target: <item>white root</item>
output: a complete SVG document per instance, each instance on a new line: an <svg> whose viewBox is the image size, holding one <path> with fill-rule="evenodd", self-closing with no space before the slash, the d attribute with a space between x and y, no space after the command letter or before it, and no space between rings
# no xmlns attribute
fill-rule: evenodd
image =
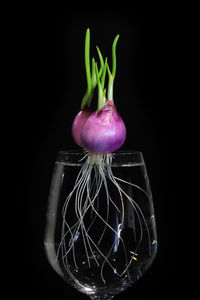
<svg viewBox="0 0 200 300"><path fill-rule="evenodd" d="M88 153L86 162L83 165L77 177L73 188L64 203L62 211L62 226L60 243L57 249L57 259L61 259L63 267L73 280L77 281L73 273L74 271L73 264L77 272L82 267L77 259L77 253L79 246L76 247L76 242L79 241L85 253L86 259L85 263L90 270L95 263L100 268L99 272L103 282L106 286L106 281L104 275L104 269L107 264L113 271L113 273L120 277L126 275L130 278L129 269L133 261L129 252L121 235L125 220L125 216L124 201L128 200L135 213L139 223L139 229L140 235L133 253L137 253L143 239L143 226L145 226L148 235L149 247L149 251L151 251L151 245L149 229L145 218L138 204L125 191L121 186L119 182L133 187L143 192L147 196L148 200L151 200L146 192L137 185L114 176L111 166L112 162L112 154L94 154ZM123 250L124 260L124 268L119 273L115 268L111 257L114 247L121 245ZM120 217L120 230L116 231L109 219L111 212L113 212ZM103 244L107 232L112 233L115 237L106 254ZM119 194L119 203L114 202L110 195L108 182L113 185ZM73 202L76 219L72 225L67 219L67 214L70 206ZM98 237L92 237L92 231L95 227L95 222L101 222L103 229ZM104 216L100 210L100 202L99 195L103 189L105 196L105 200L101 199L101 201L105 201L106 210ZM69 265L69 254L72 259ZM91 222L88 224L88 219Z"/></svg>

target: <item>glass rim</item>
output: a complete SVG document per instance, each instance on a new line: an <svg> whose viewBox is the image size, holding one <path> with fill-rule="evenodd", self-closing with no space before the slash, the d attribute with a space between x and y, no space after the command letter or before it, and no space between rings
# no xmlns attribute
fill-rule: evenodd
<svg viewBox="0 0 200 300"><path fill-rule="evenodd" d="M133 150L119 150L112 153L110 154L113 154L113 159L111 165L114 166L124 166L139 165L143 165L144 163L143 155L141 151ZM88 156L87 155L87 151L83 150L84 149L76 150L71 149L67 150L62 150L57 153L56 163L62 163L67 165L76 166L82 166L85 162L87 160L83 158Z"/></svg>

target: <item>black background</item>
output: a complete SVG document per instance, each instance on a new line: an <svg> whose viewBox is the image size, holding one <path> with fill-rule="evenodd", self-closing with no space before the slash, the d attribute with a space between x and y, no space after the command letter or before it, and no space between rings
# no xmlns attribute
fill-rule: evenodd
<svg viewBox="0 0 200 300"><path fill-rule="evenodd" d="M11 270L20 295L27 295L27 288L30 295L53 299L88 299L85 295L79 293L64 282L51 268L44 255L43 241L47 200L56 155L59 150L78 149L71 136L71 126L73 119L80 109L80 105L86 86L84 63L84 45L85 31L89 26L91 33L91 56L97 57L95 46L99 46L103 54L111 63L111 48L114 37L119 33L120 37L117 48L117 71L114 89L114 97L116 105L127 126L127 139L122 149L139 150L143 152L151 184L156 215L158 236L158 253L154 263L141 280L121 294L115 299L132 298L142 299L149 298L160 299L161 295L169 296L174 293L173 258L173 245L172 222L176 192L174 188L174 153L178 152L179 137L179 120L176 116L181 102L172 88L176 85L176 63L177 55L175 47L176 37L173 12L164 8L139 9L123 6L113 9L65 9L59 11L49 10L47 8L28 10L26 16L18 19L18 27L13 26L15 41L17 65L23 75L19 76L18 71L13 72L17 80L18 100L12 104L13 123L11 144L15 149L11 157L19 157L15 163L15 189L14 214L17 220L13 227L16 249L15 255L12 251L12 263L15 261L18 265Z"/></svg>

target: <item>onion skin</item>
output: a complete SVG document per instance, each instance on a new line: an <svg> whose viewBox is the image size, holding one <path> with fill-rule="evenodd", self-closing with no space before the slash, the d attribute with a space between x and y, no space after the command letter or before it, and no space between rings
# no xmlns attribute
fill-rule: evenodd
<svg viewBox="0 0 200 300"><path fill-rule="evenodd" d="M91 114L86 121L84 126L81 131L81 143L85 148L91 152L98 153L110 153L120 148L123 144L126 138L126 128L124 123L121 117L117 111L113 101L108 100L100 111L96 111Z"/></svg>
<svg viewBox="0 0 200 300"><path fill-rule="evenodd" d="M84 126L88 118L92 113L88 107L87 106L79 112L76 116L72 124L72 135L77 145L81 146L79 147L84 147L84 146L81 139L81 133Z"/></svg>

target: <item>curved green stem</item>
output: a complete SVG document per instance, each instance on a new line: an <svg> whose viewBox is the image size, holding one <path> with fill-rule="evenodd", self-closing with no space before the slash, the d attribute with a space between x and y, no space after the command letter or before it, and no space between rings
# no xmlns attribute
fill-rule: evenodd
<svg viewBox="0 0 200 300"><path fill-rule="evenodd" d="M104 67L102 70L103 72L101 79L101 83L102 89L104 89L105 79L106 72L107 66L107 58L106 56ZM101 76L101 71L100 69L99 76Z"/></svg>
<svg viewBox="0 0 200 300"><path fill-rule="evenodd" d="M82 101L81 108L82 109L83 109L87 102L91 92L92 82L91 78L90 65L90 32L89 27L86 32L85 41L85 67L87 83L87 88L86 92Z"/></svg>
<svg viewBox="0 0 200 300"><path fill-rule="evenodd" d="M92 85L90 94L87 101L87 104L90 108L92 98L93 96L94 90L97 84L97 78L96 74L95 65L96 63L94 58L92 58L92 80L91 78ZM104 69L104 63L103 58L99 49L98 48L98 52L101 66L100 69L99 73L98 71L99 75L99 79L100 78L102 73ZM104 74L104 78L105 80L105 76Z"/></svg>
<svg viewBox="0 0 200 300"><path fill-rule="evenodd" d="M98 46L96 46L97 51L98 53L101 66L99 73L99 75L100 77L103 71L104 66L104 62L103 57L100 50Z"/></svg>
<svg viewBox="0 0 200 300"><path fill-rule="evenodd" d="M105 78L107 66L107 58L106 58L103 70L103 72L101 80L100 79L100 72L98 72L97 62L95 65L96 76L97 80L98 90L98 106L97 110L100 111L103 106L105 105L106 101L106 96L105 98L106 90L107 89L104 89Z"/></svg>
<svg viewBox="0 0 200 300"><path fill-rule="evenodd" d="M90 107L92 98L93 96L94 90L97 84L96 72L95 67L95 60L96 59L92 58L92 73L91 75L90 62L90 32L89 27L86 32L85 43L85 66L87 82L87 88L86 92L82 101L81 108L82 109L84 108L86 104ZM100 66L99 76L100 78L104 68L104 62L100 49L96 46L100 62L101 68Z"/></svg>
<svg viewBox="0 0 200 300"><path fill-rule="evenodd" d="M108 83L108 88L107 99L109 100L113 100L113 86L114 80L108 64L107 65L107 69L109 78Z"/></svg>
<svg viewBox="0 0 200 300"><path fill-rule="evenodd" d="M112 74L109 67L107 63L107 69L109 77L108 85L108 89L107 98L109 100L113 100L113 89L114 81L116 73L116 48L119 37L119 33L115 38L113 42L112 49Z"/></svg>
<svg viewBox="0 0 200 300"><path fill-rule="evenodd" d="M119 33L115 38L112 46L112 72L113 80L114 80L116 72L116 48L119 37Z"/></svg>
<svg viewBox="0 0 200 300"><path fill-rule="evenodd" d="M90 64L90 32L89 27L86 32L85 45L85 66L86 70L87 86L87 92L90 93L91 89L91 81Z"/></svg>
<svg viewBox="0 0 200 300"><path fill-rule="evenodd" d="M89 107L90 107L92 98L93 97L93 93L97 83L96 81L96 77L95 64L95 60L96 59L92 58L92 69L91 84L91 90L86 103L88 106Z"/></svg>

